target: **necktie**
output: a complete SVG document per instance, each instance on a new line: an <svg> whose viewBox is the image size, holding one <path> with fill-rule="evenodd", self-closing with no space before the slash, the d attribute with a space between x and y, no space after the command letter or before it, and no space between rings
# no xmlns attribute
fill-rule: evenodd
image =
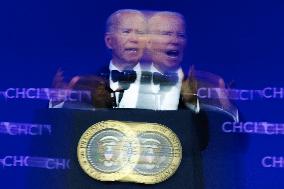
<svg viewBox="0 0 284 189"><path fill-rule="evenodd" d="M153 80L154 84L159 84L163 86L171 86L175 85L178 81L178 77L177 73L175 73L171 72L162 74L157 72L154 72L153 75Z"/></svg>
<svg viewBox="0 0 284 189"><path fill-rule="evenodd" d="M155 85L160 84L162 86L171 86L175 85L178 81L178 77L177 73L172 72L161 74L163 73L153 72L144 71L143 73L142 71L141 83L150 83L153 78L153 82Z"/></svg>
<svg viewBox="0 0 284 189"><path fill-rule="evenodd" d="M117 81L119 82L132 83L136 80L137 76L135 71L131 70L125 70L121 72L117 70L112 70L111 73L111 80L112 78L113 82L117 82Z"/></svg>

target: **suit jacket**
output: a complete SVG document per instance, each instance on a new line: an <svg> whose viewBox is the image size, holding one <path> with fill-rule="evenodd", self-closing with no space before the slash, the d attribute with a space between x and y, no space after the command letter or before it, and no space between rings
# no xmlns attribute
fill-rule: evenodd
<svg viewBox="0 0 284 189"><path fill-rule="evenodd" d="M63 108L78 109L87 109L92 110L98 108L112 109L116 105L115 102L116 101L113 96L109 81L110 77L110 71L108 65L99 70L93 75L82 76L80 81L79 81L77 86L75 86L75 89L80 90L91 90L91 99L86 99L82 102L68 102L64 103ZM207 146L209 142L209 125L206 113L204 111L196 112L192 109L192 117L196 126L196 131L199 142L199 146L201 150L204 150ZM183 109L189 109L185 104L181 95L179 101L178 109L182 110Z"/></svg>

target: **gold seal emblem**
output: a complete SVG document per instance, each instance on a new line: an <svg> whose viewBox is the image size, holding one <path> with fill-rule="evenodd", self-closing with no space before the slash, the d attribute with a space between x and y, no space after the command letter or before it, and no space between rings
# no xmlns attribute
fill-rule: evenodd
<svg viewBox="0 0 284 189"><path fill-rule="evenodd" d="M77 150L78 159L81 167L88 175L95 179L103 181L114 181L133 182L149 184L153 184L161 182L172 176L179 166L182 156L182 148L179 140L175 133L165 126L159 124L153 123L127 122L115 121L110 120L97 123L93 125L84 132L79 142Z"/></svg>

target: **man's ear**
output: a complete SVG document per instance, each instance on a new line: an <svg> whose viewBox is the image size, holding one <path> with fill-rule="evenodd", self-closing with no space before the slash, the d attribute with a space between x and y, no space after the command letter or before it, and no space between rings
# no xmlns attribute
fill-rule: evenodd
<svg viewBox="0 0 284 189"><path fill-rule="evenodd" d="M107 48L112 49L112 37L110 33L106 33L105 36L104 40L105 38L105 43L107 47Z"/></svg>

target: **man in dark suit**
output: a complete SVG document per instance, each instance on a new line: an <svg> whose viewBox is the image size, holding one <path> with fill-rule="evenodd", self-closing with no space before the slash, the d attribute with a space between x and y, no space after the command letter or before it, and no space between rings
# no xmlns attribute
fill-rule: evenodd
<svg viewBox="0 0 284 189"><path fill-rule="evenodd" d="M69 89L82 90L86 90L91 91L91 99L81 103L59 102L51 103L50 107L59 108L63 107L70 108L105 108L119 107L122 108L135 108L137 99L137 95L132 95L138 93L139 85L139 74L141 69L139 62L143 55L146 42L145 38L146 28L146 20L143 13L137 10L127 9L123 9L115 12L109 16L106 24L105 43L108 49L110 49L112 54L112 58L110 61L109 66L95 76L77 76L72 79L69 84L62 84L62 72L58 72L54 80L54 86L57 86Z"/></svg>
<svg viewBox="0 0 284 189"><path fill-rule="evenodd" d="M136 108L136 102L138 97L138 93L140 81L141 65L140 61L144 53L144 49L146 45L146 20L144 14L137 10L122 9L115 12L108 18L107 23L105 38L105 42L107 47L112 51L112 60L110 61L109 68L111 75L109 78L109 87L114 93L116 107L121 108Z"/></svg>
<svg viewBox="0 0 284 189"><path fill-rule="evenodd" d="M148 16L147 24L148 38L146 57L147 61L151 63L146 73L142 74L142 79L141 81L142 85L140 88L140 96L137 107L147 108L147 104L156 104L155 109L149 105L150 109L167 110L175 110L184 105L191 104L190 108L199 111L198 106L194 106L198 103L187 103L192 101L193 96L189 96L195 92L189 90L189 85L193 82L189 82L189 78L183 85L184 74L181 68L181 64L187 39L186 34L186 25L183 16L177 12L161 11L157 11ZM186 102L180 101L181 88L185 89L187 85L186 96L188 98L181 98L186 100ZM154 101L158 99L159 103L150 102L145 104L143 101L151 100ZM151 99L149 93L156 97ZM148 75L152 76L152 78L147 80Z"/></svg>
<svg viewBox="0 0 284 189"><path fill-rule="evenodd" d="M161 12L156 12L149 16L147 21L148 37L147 51L148 59L152 63L148 71L152 73L152 80L144 83L140 89L140 96L143 96L143 90L149 91L149 89L159 97L159 103L156 109L163 110L192 109L193 114L193 118L197 126L196 128L199 140L200 149L205 149L208 143L209 138L208 133L208 122L207 117L204 112L199 109L197 96L195 96L196 92L196 81L191 76L184 80L184 74L181 68L181 63L183 59L184 51L187 42L186 29L186 25L183 17L180 13L165 11L159 11ZM141 101L142 106L145 102ZM142 74L142 80L143 78L143 72Z"/></svg>

